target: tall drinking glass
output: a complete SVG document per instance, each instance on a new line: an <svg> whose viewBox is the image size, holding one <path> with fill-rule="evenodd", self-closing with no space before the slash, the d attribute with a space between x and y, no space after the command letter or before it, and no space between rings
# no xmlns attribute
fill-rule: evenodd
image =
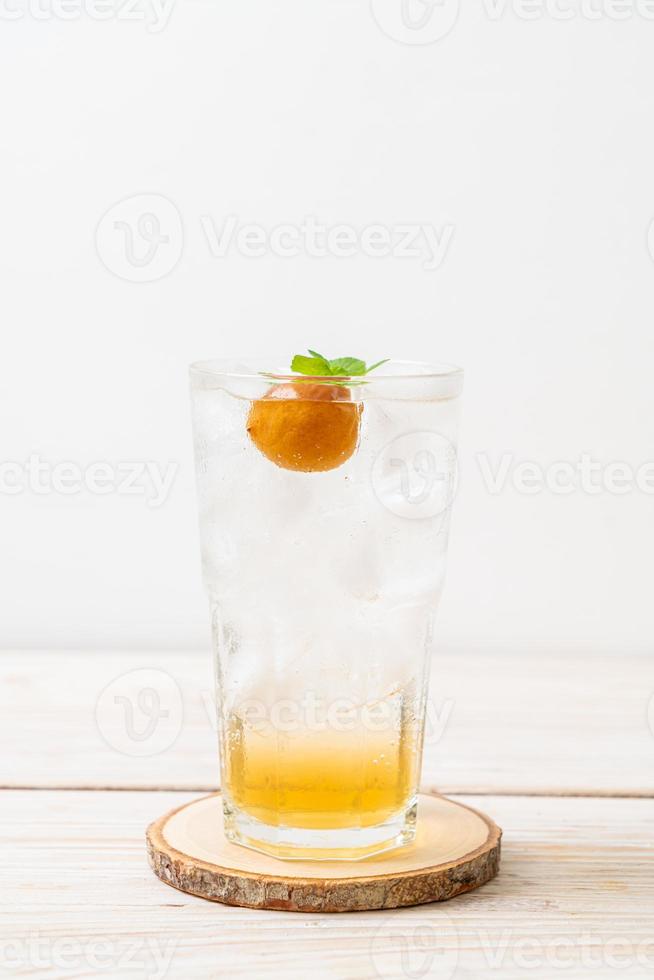
<svg viewBox="0 0 654 980"><path fill-rule="evenodd" d="M451 366L404 362L389 362L366 378L310 379L290 375L269 360L240 363L200 362L190 367L204 581L210 601L215 662L225 832L232 841L284 858L354 859L406 844L414 838L433 621L444 578L450 507L455 488L457 411L463 372Z"/></svg>

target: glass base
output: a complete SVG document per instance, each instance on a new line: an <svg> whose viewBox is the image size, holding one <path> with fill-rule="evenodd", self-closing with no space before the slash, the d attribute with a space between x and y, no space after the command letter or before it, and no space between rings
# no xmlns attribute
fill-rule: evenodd
<svg viewBox="0 0 654 980"><path fill-rule="evenodd" d="M355 861L408 845L415 839L417 801L412 799L402 811L380 824L368 827L356 827L332 829L310 829L266 824L249 815L224 798L223 806L225 836L232 842L284 860Z"/></svg>

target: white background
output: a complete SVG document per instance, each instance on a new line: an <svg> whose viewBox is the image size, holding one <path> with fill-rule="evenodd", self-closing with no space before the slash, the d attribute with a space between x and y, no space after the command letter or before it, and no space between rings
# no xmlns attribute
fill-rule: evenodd
<svg viewBox="0 0 654 980"><path fill-rule="evenodd" d="M34 453L53 463L140 460L180 465L167 503L152 509L140 495L0 493L0 644L5 646L192 647L208 645L208 617L200 580L186 366L197 358L319 348L330 356L397 357L458 362L467 369L461 437L461 482L453 519L449 574L439 618L441 647L484 650L651 650L654 604L651 599L654 497L642 492L525 495L510 483L496 496L486 488L477 459L575 463L584 452L603 464L653 459L654 262L648 248L648 228L654 216L654 23L627 2L625 21L608 12L591 21L577 0L559 0L570 21L547 12L535 20L467 3L450 33L433 43L416 27L400 42L383 32L365 1L178 0L162 30L153 31L147 3L135 21L122 10L102 22L90 14L6 17L24 0L3 0L0 26L3 357L0 361L1 460L21 462ZM454 236L441 268L429 272L417 258L212 256L199 219L210 214L219 229L229 214L268 229L312 215L326 224L454 226ZM182 216L184 249L168 275L153 282L131 282L109 271L95 244L98 222L118 201L142 194L164 195ZM400 24L400 0L378 1L384 23ZM453 0L432 17L449 16Z"/></svg>

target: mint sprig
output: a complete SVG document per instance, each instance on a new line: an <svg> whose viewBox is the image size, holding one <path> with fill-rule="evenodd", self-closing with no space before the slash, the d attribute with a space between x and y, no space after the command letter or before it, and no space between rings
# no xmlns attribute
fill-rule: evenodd
<svg viewBox="0 0 654 980"><path fill-rule="evenodd" d="M352 357L343 357L329 360L317 352L310 349L307 353L311 356L301 355L294 355L291 365L291 371L304 375L326 378L332 377L337 378L359 377L364 376L387 362L388 359L382 360L370 366L360 359Z"/></svg>

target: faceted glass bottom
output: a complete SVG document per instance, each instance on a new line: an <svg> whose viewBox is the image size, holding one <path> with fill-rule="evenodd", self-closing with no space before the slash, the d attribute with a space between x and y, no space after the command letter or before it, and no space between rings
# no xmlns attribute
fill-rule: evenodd
<svg viewBox="0 0 654 980"><path fill-rule="evenodd" d="M415 837L417 800L411 799L402 811L373 826L311 829L282 825L272 825L261 822L238 808L225 797L223 803L225 836L234 843L284 860L355 861L411 844Z"/></svg>

